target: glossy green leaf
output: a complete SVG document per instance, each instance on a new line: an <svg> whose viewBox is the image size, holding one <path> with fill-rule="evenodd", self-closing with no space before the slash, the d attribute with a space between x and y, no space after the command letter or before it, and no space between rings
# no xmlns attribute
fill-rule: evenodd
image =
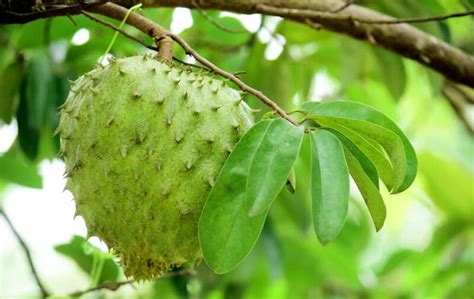
<svg viewBox="0 0 474 299"><path fill-rule="evenodd" d="M360 120L372 123L385 128L395 133L401 140L404 147L406 164L403 182L398 188L392 191L394 193L398 193L404 191L411 185L415 178L417 170L417 160L415 151L407 138L404 134L392 120L379 111L374 109L369 106L355 102L349 101L329 101L323 103L307 102L303 104L302 108L308 111L310 114L318 116L330 116L356 120Z"/></svg>
<svg viewBox="0 0 474 299"><path fill-rule="evenodd" d="M387 154L390 160L393 178L393 186L386 186L391 191L396 190L403 182L406 164L404 148L403 144L399 137L391 131L377 125L364 121L354 120L332 117L328 117L316 117L317 121L329 127L338 126L338 127L343 126L351 128L363 137L371 142L375 141L381 145Z"/></svg>
<svg viewBox="0 0 474 299"><path fill-rule="evenodd" d="M115 263L113 254L103 252L99 249L89 243L82 237L76 235L71 239L69 243L57 245L54 248L57 252L70 258L84 271L91 276L93 271L94 270L98 270L98 279L97 284L116 281L120 272L118 265ZM97 264L94 269L94 263L100 263L101 267L97 269Z"/></svg>
<svg viewBox="0 0 474 299"><path fill-rule="evenodd" d="M42 188L42 178L34 165L30 165L21 159L8 154L6 155L0 156L0 179L6 180L6 181L33 188Z"/></svg>
<svg viewBox="0 0 474 299"><path fill-rule="evenodd" d="M351 152L358 161L366 174L377 188L378 190L379 182L379 175L376 167L364 152L360 149L358 145L345 136L342 132L344 132L352 137L353 140L356 139L358 134L348 128L342 127L344 128L339 128L340 132L334 129L328 128L325 129L330 131L341 141L345 148ZM376 148L372 147L373 151L369 147L373 145L368 144L369 148L368 149L369 155L380 151ZM365 143L359 143L361 148L365 148ZM388 159L384 157L383 161L388 162ZM367 141L364 139L360 139L361 142Z"/></svg>
<svg viewBox="0 0 474 299"><path fill-rule="evenodd" d="M15 113L18 103L18 91L20 87L21 82L24 71L24 60L22 56L18 56L15 60L6 67L1 74L0 79L0 120L8 124L12 121L12 118Z"/></svg>
<svg viewBox="0 0 474 299"><path fill-rule="evenodd" d="M266 211L284 186L298 155L303 138L304 130L303 126L296 127L283 119L279 118L272 121L261 141L258 145L255 153L249 153L252 157L246 188L247 192L245 206L250 216L253 217Z"/></svg>
<svg viewBox="0 0 474 299"><path fill-rule="evenodd" d="M246 186L253 155L256 151L270 125L275 120L262 120L245 133L227 159L203 208L199 223L199 237L201 249L206 263L217 273L227 273L233 269L247 256L254 246L260 234L266 217L266 213L250 218L244 206L246 195Z"/></svg>
<svg viewBox="0 0 474 299"><path fill-rule="evenodd" d="M312 145L311 184L312 210L314 227L319 240L323 245L335 239L345 223L348 209L349 195L349 175L342 144L335 135L328 131L320 129L310 133L310 138Z"/></svg>
<svg viewBox="0 0 474 299"><path fill-rule="evenodd" d="M386 208L383 199L378 190L376 186L369 177L366 173L356 157L352 154L350 150L346 149L345 148L344 153L346 158L350 173L358 188L366 204L377 231L381 229L385 221L386 215Z"/></svg>
<svg viewBox="0 0 474 299"><path fill-rule="evenodd" d="M337 131L352 142L370 161L375 166L377 171L385 185L389 190L393 189L394 183L394 176L391 162L384 150L381 146L369 138L367 138L354 130L350 128L340 124L336 123L332 123L329 125L327 125L327 129L331 129Z"/></svg>

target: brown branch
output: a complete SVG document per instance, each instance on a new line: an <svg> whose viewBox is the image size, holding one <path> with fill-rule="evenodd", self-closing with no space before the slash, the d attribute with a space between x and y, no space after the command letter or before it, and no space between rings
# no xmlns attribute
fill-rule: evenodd
<svg viewBox="0 0 474 299"><path fill-rule="evenodd" d="M416 17L412 18L391 19L383 20L357 19L353 19L354 21L367 24L377 24L392 25L406 23L422 23L434 21L439 21L446 20L451 18L466 17L464 16L474 15L474 10L466 10L468 11L454 13L445 15L435 16Z"/></svg>
<svg viewBox="0 0 474 299"><path fill-rule="evenodd" d="M469 118L466 114L466 108L469 104L469 95L467 94L460 88L454 84L446 80L445 79L441 90L443 95L448 101L453 110L461 121L466 129L474 136L474 123L470 122Z"/></svg>
<svg viewBox="0 0 474 299"><path fill-rule="evenodd" d="M454 83L449 81L450 80L445 80L444 84L450 88L451 88L461 95L464 101L470 104L474 104L474 92L472 89L470 94L463 88L460 86Z"/></svg>
<svg viewBox="0 0 474 299"><path fill-rule="evenodd" d="M407 24L395 24L388 26L384 24L365 24L361 21L370 20L383 22L394 19L359 6L354 5L347 7L344 13L337 14L306 9L285 8L272 6L265 4L258 4L257 10L266 14L278 15L286 18L305 23L319 24L326 29L347 34L353 37L393 51L438 71L451 80L474 87L474 57L469 55L454 47ZM319 26L310 25L314 28L319 28Z"/></svg>
<svg viewBox="0 0 474 299"><path fill-rule="evenodd" d="M92 288L81 291L74 292L68 295L68 297L79 297L87 293L105 289L108 290L115 291L119 289L122 286L134 283L136 281L134 280L129 280L120 282L105 283Z"/></svg>
<svg viewBox="0 0 474 299"><path fill-rule="evenodd" d="M397 19L386 16L382 19L376 18L377 19L360 17L339 13L342 9L346 9L350 5L345 5L333 11L322 11L303 9L295 9L291 8L287 9L266 4L259 4L259 10L271 12L271 14L278 14L282 13L287 17L310 18L321 18L330 19L334 21L348 22L349 21L355 24L359 23L364 24L393 25L405 23L419 23L444 20L452 18L463 17L471 15L474 15L474 10L469 10L445 15L420 17L414 18L407 18ZM351 0L348 4L352 4Z"/></svg>
<svg viewBox="0 0 474 299"><path fill-rule="evenodd" d="M81 291L79 291L69 294L68 297L79 297L85 294L100 290L109 290L114 291L118 290L122 286L131 284L137 282L134 280L126 280L126 281L106 283L98 285L98 286ZM192 275L196 275L195 271L191 269L187 269L185 270L184 270L173 272L166 273L155 279L165 279L179 276Z"/></svg>
<svg viewBox="0 0 474 299"><path fill-rule="evenodd" d="M173 60L186 66L187 66L199 69L204 70L209 72L210 70L205 67L198 65L186 62L178 58L174 57L173 56Z"/></svg>
<svg viewBox="0 0 474 299"><path fill-rule="evenodd" d="M36 283L40 289L41 295L42 298L46 298L50 295L43 284L42 283L40 279L37 271L34 265L30 250L29 249L26 243L20 235L7 215L3 210L4 209L0 209L0 213L4 218L7 224L19 243L25 253L27 258L28 264L32 273Z"/></svg>
<svg viewBox="0 0 474 299"><path fill-rule="evenodd" d="M172 62L172 42L170 38L167 38L167 32L164 28L145 17L139 14L131 12L125 23L128 23L151 37L154 41L158 48L158 59L163 62L170 63ZM128 12L128 9L113 3L107 3L100 6L94 7L88 10L90 11L101 14L117 20L123 20Z"/></svg>
<svg viewBox="0 0 474 299"><path fill-rule="evenodd" d="M433 36L407 24L393 24L389 26L382 24L369 24L353 21L360 20L386 21L396 20L378 12L355 4L346 7L337 13L330 13L345 6L348 0L297 0L234 0L230 1L208 0L199 0L199 6L203 9L214 9L249 14L257 13L278 16L306 24L308 19L312 22L319 24L327 30L348 35L352 37L392 51L398 54L416 61L442 74L452 81L474 87L474 58L455 47L444 42ZM0 10L0 23L23 23L40 18L79 13L82 8L74 6L53 10L54 5L76 3L72 0L42 0L46 10L27 14L14 15L10 12L16 10L7 7ZM143 0L144 7L183 7L194 8L191 0ZM112 2L127 6L135 5L139 0L113 0ZM88 6L102 1L80 0ZM9 1L7 5L13 5L24 1Z"/></svg>
<svg viewBox="0 0 474 299"><path fill-rule="evenodd" d="M180 36L170 33L169 32L169 36L181 46L185 51L189 55L193 56L196 60L216 74L228 79L237 85L241 90L253 95L260 99L264 103L270 107L282 117L294 125L298 125L298 123L291 119L285 111L263 93L260 91L248 85L241 80L233 74L223 70L219 68L211 62L206 59L199 54L186 43Z"/></svg>
<svg viewBox="0 0 474 299"><path fill-rule="evenodd" d="M159 44L161 45L164 39L171 39L175 41L184 49L185 53L192 56L200 63L211 71L220 76L228 79L237 85L241 90L249 93L255 96L278 113L283 118L287 120L292 124L297 125L297 123L289 117L287 113L273 101L260 91L248 85L231 73L228 72L221 69L195 51L186 41L179 36L168 31L159 25L144 17L136 13L131 13L126 22L152 37L155 40L159 40ZM107 4L92 8L91 11L119 20L123 19L128 9L113 3L105 3ZM160 47L160 53L162 50Z"/></svg>
<svg viewBox="0 0 474 299"><path fill-rule="evenodd" d="M340 6L340 7L330 11L330 12L334 13L338 13L342 11L351 5L356 3L359 1L357 0L348 0L348 1Z"/></svg>
<svg viewBox="0 0 474 299"><path fill-rule="evenodd" d="M151 50L159 51L160 50L156 47L148 45L147 43L136 37L128 33L117 26L111 23L96 17L92 14L86 11L81 11L81 13L90 19L114 30L120 33L130 40L134 41Z"/></svg>
<svg viewBox="0 0 474 299"><path fill-rule="evenodd" d="M217 28L223 31L230 33L246 33L249 31L245 30L241 30L228 28L215 21L212 17L208 15L206 11L201 8L197 3L196 1L192 0L192 2L193 6L197 9L200 15Z"/></svg>

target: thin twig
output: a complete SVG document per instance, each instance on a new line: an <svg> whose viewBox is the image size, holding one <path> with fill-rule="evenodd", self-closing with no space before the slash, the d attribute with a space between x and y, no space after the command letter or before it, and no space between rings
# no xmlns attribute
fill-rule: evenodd
<svg viewBox="0 0 474 299"><path fill-rule="evenodd" d="M106 283L98 285L98 286L81 291L79 291L72 293L67 296L72 297L78 297L88 293L100 290L109 290L114 291L118 290L122 286L131 284L137 282L136 280L126 280L126 281ZM196 275L195 271L191 269L188 269L184 270L173 272L166 273L161 276L156 278L157 280L160 279L165 279L179 276L192 275Z"/></svg>
<svg viewBox="0 0 474 299"><path fill-rule="evenodd" d="M66 15L70 21L71 21L74 26L77 26L77 24L73 17L68 13Z"/></svg>
<svg viewBox="0 0 474 299"><path fill-rule="evenodd" d="M253 95L260 99L264 103L270 107L274 110L283 118L295 125L299 124L292 119L291 119L285 111L269 98L264 94L260 91L248 85L241 80L233 74L223 70L218 67L211 62L206 59L198 53L183 39L179 36L172 33L168 33L169 36L183 48L186 54L193 56L196 60L216 74L220 76L228 79L237 85L241 90Z"/></svg>
<svg viewBox="0 0 474 299"><path fill-rule="evenodd" d="M309 25L311 27L316 30L320 30L324 27L321 24L314 22L308 18L306 18L305 21L305 23Z"/></svg>
<svg viewBox="0 0 474 299"><path fill-rule="evenodd" d="M330 11L318 11L306 9L290 8L283 8L266 4L257 4L258 9L264 13L269 14L278 15L289 18L310 18L323 19L342 22L349 22L353 24L357 23L387 25L395 25L403 23L420 23L425 22L446 20L447 19L474 15L474 9L445 15L409 18L397 19L392 18L376 19L360 18L342 13L334 13Z"/></svg>
<svg viewBox="0 0 474 299"><path fill-rule="evenodd" d="M10 229L18 241L20 245L24 251L25 252L30 269L39 288L41 293L42 298L46 298L50 295L43 284L42 283L40 279L37 271L34 265L30 250L29 249L27 245L20 235L3 209L0 209L0 215L2 215Z"/></svg>
<svg viewBox="0 0 474 299"><path fill-rule="evenodd" d="M198 10L199 14L203 17L209 22L217 28L223 31L230 33L245 33L249 32L247 30L243 30L235 29L228 28L217 22L210 16L208 15L206 11L201 8L197 3L196 1L192 0L192 5Z"/></svg>
<svg viewBox="0 0 474 299"><path fill-rule="evenodd" d="M333 13L337 13L342 11L351 5L356 3L359 1L357 0L348 0L347 2L342 5L338 8L330 11Z"/></svg>
<svg viewBox="0 0 474 299"><path fill-rule="evenodd" d="M179 63L184 64L184 65L200 69L208 71L211 71L205 67L198 65L186 62L176 57L173 57L173 60L178 62Z"/></svg>
<svg viewBox="0 0 474 299"><path fill-rule="evenodd" d="M445 80L445 85L446 85L456 91L462 96L465 101L466 102L470 104L474 104L474 96L470 95L462 88L458 85L453 82L449 81L450 80Z"/></svg>
<svg viewBox="0 0 474 299"><path fill-rule="evenodd" d="M228 72L221 69L195 51L186 41L179 36L168 31L159 25L144 17L136 13L131 13L126 22L152 37L156 41L160 40L160 44L166 39L171 39L178 43L184 50L186 54L193 56L196 60L211 71L220 76L228 79L237 85L241 90L246 92L255 96L278 113L283 118L295 125L298 123L291 119L285 111L264 94L260 91L248 85L231 73ZM109 3L105 4L91 9L91 11L116 19L122 19L128 10L120 5ZM159 55L162 50L159 46ZM168 60L172 61L172 57Z"/></svg>
<svg viewBox="0 0 474 299"><path fill-rule="evenodd" d="M463 12L459 12L445 15L433 16L418 17L410 18L405 18L389 20L381 20L359 19L352 19L360 23L373 24L381 24L390 25L406 23L421 23L435 21L441 21L446 20L451 18L466 17L464 16L474 15L474 9L468 10Z"/></svg>
<svg viewBox="0 0 474 299"><path fill-rule="evenodd" d="M441 90L443 95L448 101L448 102L458 117L462 122L466 129L474 136L474 127L472 123L466 115L465 111L466 103L464 98L460 100L456 98L456 94L461 97L465 97L455 85L450 83L449 81L445 80Z"/></svg>
<svg viewBox="0 0 474 299"><path fill-rule="evenodd" d="M158 48L153 46L148 45L147 43L136 37L128 33L117 26L111 23L96 17L92 14L86 11L81 11L81 13L90 19L114 30L120 33L125 36L125 37L134 41L138 43L151 50L159 51L158 50Z"/></svg>
<svg viewBox="0 0 474 299"><path fill-rule="evenodd" d="M136 281L134 280L126 280L128 281L117 282L107 283L101 284L95 287L81 291L74 292L68 295L70 297L78 297L88 293L104 289L115 291L119 289L122 286L134 283Z"/></svg>

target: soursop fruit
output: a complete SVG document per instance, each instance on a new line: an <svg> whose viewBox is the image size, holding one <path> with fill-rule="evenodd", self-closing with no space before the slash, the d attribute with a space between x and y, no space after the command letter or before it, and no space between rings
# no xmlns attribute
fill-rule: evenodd
<svg viewBox="0 0 474 299"><path fill-rule="evenodd" d="M225 160L243 133L253 125L250 108L242 101L239 92L227 86L224 81L211 77L208 72L198 71L179 65L171 66L146 56L136 56L111 60L108 66L100 66L79 78L72 84L70 93L60 112L60 123L57 131L61 140L60 154L64 156L66 165L67 189L73 193L78 214L84 218L90 236L97 236L107 244L118 257L126 275L139 279L150 279L184 263L192 265L202 259L198 238L198 222L202 207Z"/></svg>

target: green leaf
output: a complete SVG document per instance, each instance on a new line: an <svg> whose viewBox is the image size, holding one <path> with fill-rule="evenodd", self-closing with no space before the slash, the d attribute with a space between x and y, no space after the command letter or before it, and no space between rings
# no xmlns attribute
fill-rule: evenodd
<svg viewBox="0 0 474 299"><path fill-rule="evenodd" d="M380 75L382 79L389 91L392 96L395 100L399 100L403 94L405 89L406 83L406 75L404 65L401 57L381 48L372 47L372 50L375 56L378 65L380 69Z"/></svg>
<svg viewBox="0 0 474 299"><path fill-rule="evenodd" d="M42 189L42 179L41 175L39 175L35 166L31 165L20 159L11 155L7 154L7 155L0 156L0 179L3 179L7 181L28 187Z"/></svg>
<svg viewBox="0 0 474 299"><path fill-rule="evenodd" d="M0 77L0 120L8 124L11 123L12 118L15 114L18 103L18 99L17 95L19 90L22 78L24 71L24 60L22 56L18 56L17 58L4 69Z"/></svg>
<svg viewBox="0 0 474 299"><path fill-rule="evenodd" d="M386 215L386 209L384 204L383 199L378 190L376 186L368 176L365 172L362 166L354 155L349 150L345 149L344 152L346 158L350 173L356 184L367 206L377 231L381 229L384 223Z"/></svg>
<svg viewBox="0 0 474 299"><path fill-rule="evenodd" d="M30 62L27 68L24 83L24 89L21 96L25 97L30 113L30 118L29 120L33 126L39 128L44 124L46 115L47 108L49 101L49 89L52 78L52 70L46 57L40 56Z"/></svg>
<svg viewBox="0 0 474 299"><path fill-rule="evenodd" d="M48 119L48 106L50 105L52 76L52 70L46 57L40 56L30 62L27 67L26 73L22 82L20 92L20 103L17 113L19 142L22 149L26 156L32 160L36 158L38 152L40 136L41 131Z"/></svg>
<svg viewBox="0 0 474 299"><path fill-rule="evenodd" d="M456 221L464 221L467 223L474 223L472 212L474 209L474 191L473 186L474 178L474 174L465 163L460 163L455 155L441 155L425 150L420 153L420 172L424 189L423 189L428 195L431 201L445 214L447 219L456 219Z"/></svg>
<svg viewBox="0 0 474 299"><path fill-rule="evenodd" d="M311 188L313 223L315 230L319 240L323 245L335 239L345 223L348 209L349 195L349 175L342 144L335 135L328 131L320 129L310 133L310 138L312 145L311 184Z"/></svg>
<svg viewBox="0 0 474 299"><path fill-rule="evenodd" d="M99 272L99 279L95 282L98 284L117 281L120 271L116 263L115 263L113 255L102 251L89 243L82 237L75 235L69 243L58 245L54 247L57 252L70 258L84 271L89 275L93 275L94 265L97 269L97 263L100 262L102 266ZM94 263L94 258L95 260L96 266Z"/></svg>
<svg viewBox="0 0 474 299"><path fill-rule="evenodd" d="M411 185L415 178L417 170L417 160L415 151L407 138L404 134L392 120L379 111L374 109L369 106L355 102L349 101L329 101L323 103L307 102L303 104L302 108L308 111L310 114L318 116L330 116L356 120L363 120L383 127L395 133L401 140L404 147L406 163L403 183L396 189L391 192L398 193L404 191Z"/></svg>
<svg viewBox="0 0 474 299"><path fill-rule="evenodd" d="M258 145L255 152L251 154L252 159L246 186L247 194L245 204L246 209L251 217L264 213L270 206L273 201L284 186L298 155L304 135L304 126L297 127L282 118L272 120L261 141Z"/></svg>
<svg viewBox="0 0 474 299"><path fill-rule="evenodd" d="M332 129L338 132L345 137L351 141L362 153L367 156L369 160L373 163L380 177L388 189L391 190L394 185L394 177L392 169L392 165L389 159L383 149L378 146L378 144L374 144L371 140L365 137L354 130L342 125L334 123L330 125L329 124L328 129Z"/></svg>
<svg viewBox="0 0 474 299"><path fill-rule="evenodd" d="M24 81L21 88L19 105L16 116L18 124L18 140L21 148L26 157L27 157L31 160L34 160L38 154L39 148L40 132L39 128L35 127L31 122L31 114L24 91L25 87Z"/></svg>
<svg viewBox="0 0 474 299"><path fill-rule="evenodd" d="M396 190L403 182L406 164L404 148L403 144L400 138L395 134L393 132L382 127L365 121L347 119L332 117L317 117L316 120L320 123L329 127L337 126L340 127L340 125L351 128L355 131L359 132L364 138L370 141L373 140L381 145L388 155L390 160L393 177L393 186L386 186L391 191Z"/></svg>
<svg viewBox="0 0 474 299"><path fill-rule="evenodd" d="M379 175L376 166L372 162L356 144L340 132L336 130L329 128L325 128L334 134L341 141L345 148L351 152L358 161L366 174L377 188L378 190L379 182ZM353 138L355 137L356 133L351 130L344 127L349 132L353 132ZM376 152L379 149L375 148L374 151L370 151L369 154ZM384 161L389 161L385 157ZM364 144L359 146L364 147ZM370 147L371 146L369 142Z"/></svg>
<svg viewBox="0 0 474 299"><path fill-rule="evenodd" d="M248 255L254 246L260 234L266 217L266 213L250 218L244 206L246 195L246 188L252 157L273 120L262 120L245 133L227 159L203 208L199 223L199 237L201 249L206 263L217 273L223 274L232 270Z"/></svg>

